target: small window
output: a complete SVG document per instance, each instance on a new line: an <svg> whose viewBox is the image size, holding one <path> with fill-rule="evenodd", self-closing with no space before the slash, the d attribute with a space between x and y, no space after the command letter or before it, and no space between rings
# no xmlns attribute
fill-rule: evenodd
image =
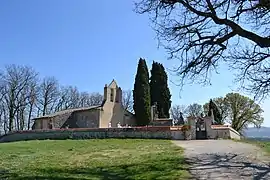
<svg viewBox="0 0 270 180"><path fill-rule="evenodd" d="M111 95L110 99L112 103L114 100L114 92L112 88L111 90L111 91L110 97Z"/></svg>

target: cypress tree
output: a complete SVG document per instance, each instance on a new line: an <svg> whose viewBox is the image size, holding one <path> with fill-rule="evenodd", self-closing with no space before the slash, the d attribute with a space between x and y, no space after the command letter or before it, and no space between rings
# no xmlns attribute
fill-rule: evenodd
<svg viewBox="0 0 270 180"><path fill-rule="evenodd" d="M214 100L210 99L209 106L208 116L211 116L211 110L213 110L214 119L216 122L216 123L220 125L223 124L222 119L222 117L218 107L217 106L213 101Z"/></svg>
<svg viewBox="0 0 270 180"><path fill-rule="evenodd" d="M136 119L137 121L137 125L141 126L149 124L151 116L150 113L150 95L149 78L149 74L146 62L144 59L140 58L139 61L137 69L137 73L135 79L133 94L133 103L134 101L133 107L135 114Z"/></svg>
<svg viewBox="0 0 270 180"><path fill-rule="evenodd" d="M152 104L157 103L158 115L159 118L167 118L170 116L169 112L171 105L171 96L167 81L168 81L168 78L165 69L162 64L157 62L153 62L151 72L150 85L151 101L151 105L154 105Z"/></svg>

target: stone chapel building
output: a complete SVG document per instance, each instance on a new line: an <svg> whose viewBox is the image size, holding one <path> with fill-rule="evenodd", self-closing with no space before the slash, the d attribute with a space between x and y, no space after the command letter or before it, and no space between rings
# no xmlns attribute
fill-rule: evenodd
<svg viewBox="0 0 270 180"><path fill-rule="evenodd" d="M124 109L122 102L122 91L114 79L107 87L107 83L104 88L104 98L103 103L97 106L86 107L73 109L69 109L61 111L55 113L40 117L34 118L34 123L32 129L44 129L67 128L106 128L110 125L112 127L117 127L118 123L119 123L123 126L127 124L131 126L134 126L136 122L135 119L134 114Z"/></svg>

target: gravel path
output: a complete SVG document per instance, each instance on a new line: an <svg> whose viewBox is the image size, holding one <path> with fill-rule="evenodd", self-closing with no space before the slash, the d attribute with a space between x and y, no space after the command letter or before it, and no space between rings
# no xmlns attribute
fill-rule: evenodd
<svg viewBox="0 0 270 180"><path fill-rule="evenodd" d="M185 150L185 155L187 159L191 166L190 171L194 178L193 179L201 180L206 179L221 180L225 180L229 179L238 180L244 179L245 180L257 180L266 179L270 180L270 168L269 166L270 160L259 148L255 146L250 144L237 142L229 140L194 140L190 141L172 141L177 145L182 146Z"/></svg>

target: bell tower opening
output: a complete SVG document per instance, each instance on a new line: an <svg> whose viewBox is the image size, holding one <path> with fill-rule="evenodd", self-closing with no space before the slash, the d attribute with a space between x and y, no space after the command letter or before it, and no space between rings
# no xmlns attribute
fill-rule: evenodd
<svg viewBox="0 0 270 180"><path fill-rule="evenodd" d="M105 84L104 91L104 98L107 102L122 103L122 91L120 87L119 88L115 80L113 80L109 85Z"/></svg>
<svg viewBox="0 0 270 180"><path fill-rule="evenodd" d="M114 89L112 88L110 88L110 101L113 102L114 102Z"/></svg>

